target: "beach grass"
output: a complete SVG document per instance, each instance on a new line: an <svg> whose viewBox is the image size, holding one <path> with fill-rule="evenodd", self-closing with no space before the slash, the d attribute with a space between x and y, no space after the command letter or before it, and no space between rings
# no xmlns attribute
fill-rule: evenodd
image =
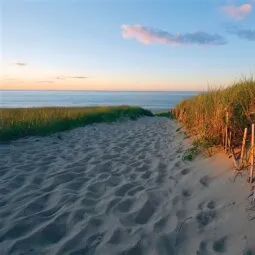
<svg viewBox="0 0 255 255"><path fill-rule="evenodd" d="M62 107L28 108L6 109L4 108L0 109L0 141L7 141L29 136L41 136L72 129L73 128L79 127L94 123L107 122L107 123L128 118L134 120L142 116L153 116L153 114L148 110L139 107L123 106L105 106L101 107Z"/></svg>
<svg viewBox="0 0 255 255"><path fill-rule="evenodd" d="M221 144L223 137L223 130L226 125L226 112L229 112L229 126L232 132L232 137L233 145L238 145L241 143L244 129L247 126L250 131L251 119L251 114L255 109L254 107L255 103L255 81L253 77L249 79L242 79L226 88L213 88L208 91L181 102L173 110L173 112L176 117L186 128L190 133L198 137L198 139L202 140L204 144Z"/></svg>
<svg viewBox="0 0 255 255"><path fill-rule="evenodd" d="M173 117L174 119L174 115L170 112L172 111L169 111L165 112L159 112L154 114L154 116L160 117L164 117L172 119Z"/></svg>

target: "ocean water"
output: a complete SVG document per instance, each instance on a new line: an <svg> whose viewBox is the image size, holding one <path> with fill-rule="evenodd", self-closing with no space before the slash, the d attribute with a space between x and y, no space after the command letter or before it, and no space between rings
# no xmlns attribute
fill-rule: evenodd
<svg viewBox="0 0 255 255"><path fill-rule="evenodd" d="M188 98L194 95L198 94L198 92L182 92L154 92L120 91L13 91L0 91L0 108L30 107L62 106L96 106L111 105L109 106L118 105L126 105L139 106L144 108L153 110L154 109L161 110L171 108L183 99Z"/></svg>

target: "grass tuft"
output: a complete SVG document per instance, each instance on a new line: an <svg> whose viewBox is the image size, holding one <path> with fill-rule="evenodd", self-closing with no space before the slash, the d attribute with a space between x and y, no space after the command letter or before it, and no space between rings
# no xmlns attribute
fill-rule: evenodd
<svg viewBox="0 0 255 255"><path fill-rule="evenodd" d="M255 111L255 81L252 77L251 79L243 79L226 88L211 89L209 92L202 93L190 99L185 100L178 104L173 111L176 117L192 134L197 136L205 143L204 146L221 144L223 137L223 128L225 127L226 119L225 121L226 111L228 111L230 116L230 127L232 131L232 138L233 145L238 145L241 143L243 132L245 127L250 127L251 121L251 112Z"/></svg>
<svg viewBox="0 0 255 255"><path fill-rule="evenodd" d="M112 122L129 118L134 120L142 116L153 116L153 114L149 111L139 107L121 106L113 107L72 107L36 108L1 109L0 110L0 141L7 141L16 139L27 136L41 136L74 128L94 123L107 122Z"/></svg>
<svg viewBox="0 0 255 255"><path fill-rule="evenodd" d="M167 112L160 112L153 115L159 117L164 117L172 119L174 118L174 115L169 111Z"/></svg>
<svg viewBox="0 0 255 255"><path fill-rule="evenodd" d="M197 144L193 143L191 147L187 150L185 152L183 156L183 160L186 161L193 161L200 152L200 148Z"/></svg>

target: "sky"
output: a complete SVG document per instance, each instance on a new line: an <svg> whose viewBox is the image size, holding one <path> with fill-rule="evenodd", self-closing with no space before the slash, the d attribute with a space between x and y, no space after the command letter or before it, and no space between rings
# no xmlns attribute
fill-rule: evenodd
<svg viewBox="0 0 255 255"><path fill-rule="evenodd" d="M0 89L67 90L174 90L204 90L210 86L222 86L243 77L250 77L255 74L255 0L105 0L0 0L1 7L0 46L1 51L0 66Z"/></svg>

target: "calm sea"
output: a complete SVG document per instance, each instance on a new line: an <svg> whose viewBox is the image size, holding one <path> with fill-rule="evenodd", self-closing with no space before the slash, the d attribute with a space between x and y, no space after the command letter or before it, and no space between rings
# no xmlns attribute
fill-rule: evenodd
<svg viewBox="0 0 255 255"><path fill-rule="evenodd" d="M48 91L0 91L0 108L29 107L58 106L91 106L114 105L125 105L140 106L151 110L155 109L160 110L171 108L183 99L188 98L194 95L198 94L198 92L143 92L131 91L129 92L119 91Z"/></svg>

